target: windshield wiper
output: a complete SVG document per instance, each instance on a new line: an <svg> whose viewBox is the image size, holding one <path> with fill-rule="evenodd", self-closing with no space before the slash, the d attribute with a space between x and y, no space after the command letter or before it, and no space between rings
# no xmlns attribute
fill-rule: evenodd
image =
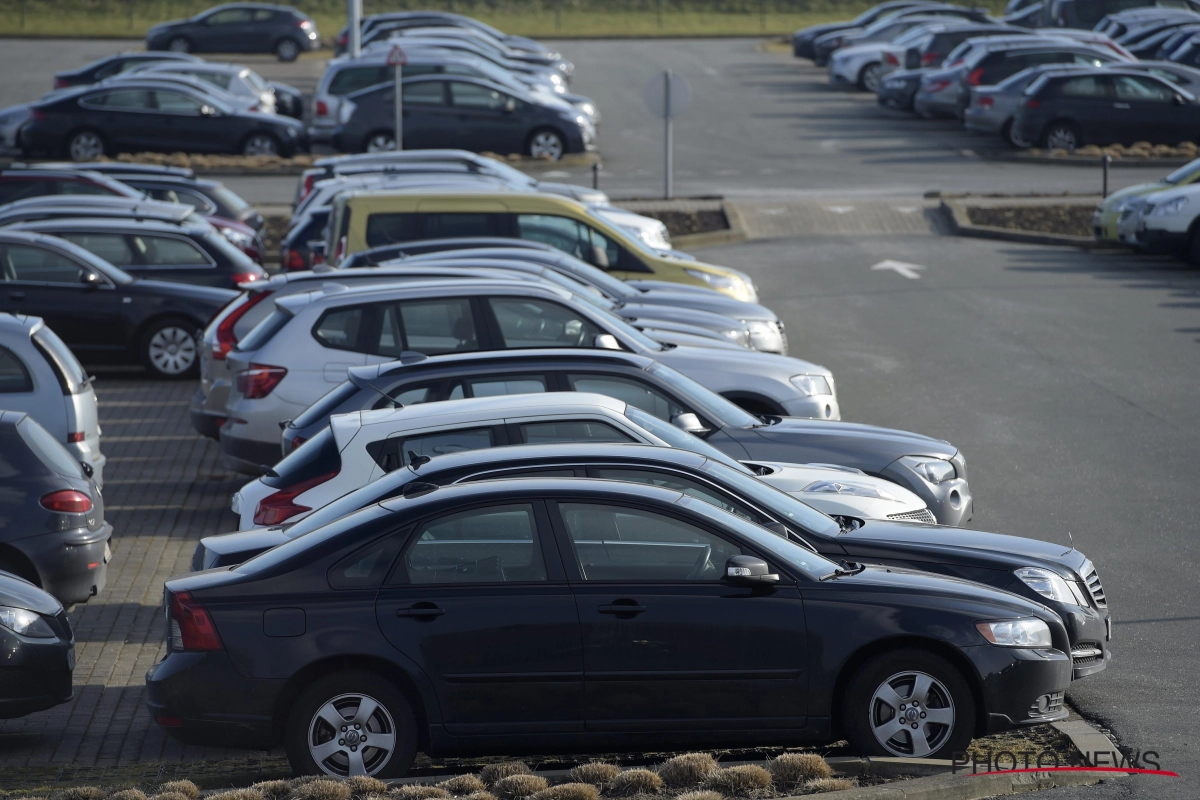
<svg viewBox="0 0 1200 800"><path fill-rule="evenodd" d="M834 571L819 578L819 581L823 582L829 580L856 575L867 569L864 564L853 562L843 562L841 566L836 567Z"/></svg>

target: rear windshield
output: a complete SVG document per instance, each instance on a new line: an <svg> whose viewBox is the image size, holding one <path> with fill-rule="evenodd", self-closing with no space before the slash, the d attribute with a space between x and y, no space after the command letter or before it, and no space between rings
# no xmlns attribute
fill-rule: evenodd
<svg viewBox="0 0 1200 800"><path fill-rule="evenodd" d="M31 336L33 342L55 374L64 393L70 395L83 393L89 386L90 379L76 357L50 328L42 327Z"/></svg>
<svg viewBox="0 0 1200 800"><path fill-rule="evenodd" d="M272 468L275 475L267 475L262 478L263 483L273 488L286 488L325 475L333 474L341 470L340 454L331 428L327 427L304 443Z"/></svg>
<svg viewBox="0 0 1200 800"><path fill-rule="evenodd" d="M247 271L254 271L255 267L253 260L222 235L214 231L208 231L203 234L206 249L211 253L215 251L231 266L236 270Z"/></svg>
<svg viewBox="0 0 1200 800"><path fill-rule="evenodd" d="M49 433L32 419L26 416L17 426L18 433L30 449L47 468L66 477L80 479L84 477L81 464L70 452Z"/></svg>
<svg viewBox="0 0 1200 800"><path fill-rule="evenodd" d="M281 308L276 308L272 313L258 324L243 338L236 344L236 349L243 352L258 350L269 342L293 317L292 313Z"/></svg>
<svg viewBox="0 0 1200 800"><path fill-rule="evenodd" d="M350 380L346 380L334 388L310 406L293 420L292 426L297 429L304 428L324 420L348 399L359 392L359 387Z"/></svg>
<svg viewBox="0 0 1200 800"><path fill-rule="evenodd" d="M223 185L218 185L209 189L209 193L221 203L237 214L240 214L249 207L249 203L232 191L227 188Z"/></svg>

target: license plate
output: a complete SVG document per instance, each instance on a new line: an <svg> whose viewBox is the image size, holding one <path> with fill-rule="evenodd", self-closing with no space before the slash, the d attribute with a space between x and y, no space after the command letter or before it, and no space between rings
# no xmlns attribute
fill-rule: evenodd
<svg viewBox="0 0 1200 800"><path fill-rule="evenodd" d="M73 671L76 665L76 655L74 645L69 650L67 656L68 669Z"/></svg>

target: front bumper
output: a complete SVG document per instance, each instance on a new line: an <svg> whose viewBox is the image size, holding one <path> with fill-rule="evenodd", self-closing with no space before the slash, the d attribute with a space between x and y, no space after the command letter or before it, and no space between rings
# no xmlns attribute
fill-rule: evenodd
<svg viewBox="0 0 1200 800"><path fill-rule="evenodd" d="M1188 243L1188 234L1184 232L1179 232L1157 229L1143 228L1138 232L1136 242L1131 242L1151 253L1162 254L1177 254L1185 251Z"/></svg>
<svg viewBox="0 0 1200 800"><path fill-rule="evenodd" d="M840 85L853 85L857 83L858 75L858 71L856 63L845 59L835 59L829 63L829 80L831 84Z"/></svg>
<svg viewBox="0 0 1200 800"><path fill-rule="evenodd" d="M37 535L10 541L9 544L26 556L38 572L41 588L52 595L65 606L85 602L103 590L106 584L108 562L111 557L110 541L113 529L110 523L105 522L97 531L81 528Z"/></svg>
<svg viewBox="0 0 1200 800"><path fill-rule="evenodd" d="M984 704L987 713L986 730L991 733L1015 727L1041 724L1066 718L1069 712L1063 703L1064 694L1071 681L1071 661L1068 655L1056 649L1043 650L982 645L963 648L964 653L976 667L981 680Z"/></svg>
<svg viewBox="0 0 1200 800"><path fill-rule="evenodd" d="M60 614L55 627L65 627L61 635L69 638L42 639L28 638L0 628L0 651L5 654L0 671L0 719L12 719L54 707L73 698L72 674L75 662L74 641L64 614Z"/></svg>
<svg viewBox="0 0 1200 800"><path fill-rule="evenodd" d="M964 469L960 469L958 463L954 462L960 477L950 479L938 484L932 484L916 473L901 460L897 460L883 470L880 477L893 481L915 493L923 500L936 517L938 524L961 527L973 517L973 500Z"/></svg>
<svg viewBox="0 0 1200 800"><path fill-rule="evenodd" d="M238 672L226 651L198 653L170 653L146 673L146 699L151 714L171 737L192 744L267 749L275 745L279 739L274 721L274 706L284 681L249 679Z"/></svg>
<svg viewBox="0 0 1200 800"><path fill-rule="evenodd" d="M899 81L890 82L885 79L882 83L876 99L880 105L901 110L912 110L914 100L918 86L917 82Z"/></svg>

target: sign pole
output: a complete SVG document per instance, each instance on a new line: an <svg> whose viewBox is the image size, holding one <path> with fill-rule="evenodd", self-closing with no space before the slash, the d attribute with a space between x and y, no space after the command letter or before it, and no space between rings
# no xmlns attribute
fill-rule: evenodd
<svg viewBox="0 0 1200 800"><path fill-rule="evenodd" d="M671 79L672 75L670 70L666 70L663 75L664 81L664 150L665 183L664 187L665 199L671 199L673 192L673 139L672 118L673 112L671 99Z"/></svg>
<svg viewBox="0 0 1200 800"><path fill-rule="evenodd" d="M349 35L348 48L348 55L355 60L361 56L361 33L362 11L361 0L347 0L348 8L348 31Z"/></svg>
<svg viewBox="0 0 1200 800"><path fill-rule="evenodd" d="M394 150L399 151L403 149L403 117L402 68L407 62L406 54L398 44L394 44L387 57L387 64L394 68Z"/></svg>

